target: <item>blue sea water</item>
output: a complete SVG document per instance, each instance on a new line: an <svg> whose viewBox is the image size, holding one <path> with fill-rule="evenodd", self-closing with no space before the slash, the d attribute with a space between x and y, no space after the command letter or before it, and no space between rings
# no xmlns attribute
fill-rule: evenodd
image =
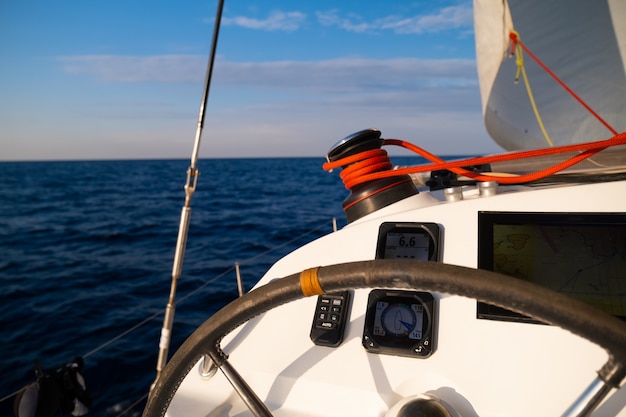
<svg viewBox="0 0 626 417"><path fill-rule="evenodd" d="M188 161L182 160L151 160L141 161L47 162L0 162L0 284L0 399L35 379L33 364L36 359L44 369L54 369L80 355L85 358L84 376L93 401L90 416L140 415L144 404L142 400L154 379L163 309L168 298ZM322 171L322 158L287 158L283 159L229 159L199 160L198 167L201 173L192 202L191 221L182 276L179 282L171 352L206 318L238 295L233 265L239 261L246 291L250 288L275 260L297 247L332 231L333 217L341 228L346 222L340 205L348 193L337 174ZM11 416L13 398L0 402L0 416ZM417 158L400 158L402 165L421 161Z"/></svg>

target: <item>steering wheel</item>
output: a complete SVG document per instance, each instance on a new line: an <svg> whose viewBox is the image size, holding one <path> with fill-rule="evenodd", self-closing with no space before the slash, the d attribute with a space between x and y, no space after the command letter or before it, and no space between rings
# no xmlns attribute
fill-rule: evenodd
<svg viewBox="0 0 626 417"><path fill-rule="evenodd" d="M599 378L604 384L597 395L581 407L589 414L613 387L618 387L626 374L626 323L584 303L535 284L493 272L433 262L402 260L381 259L326 266L307 270L263 285L235 300L216 313L195 330L173 356L154 385L143 413L144 417L160 417L164 415L178 387L189 371L202 355L208 355L217 367L221 369L255 416L271 416L270 411L229 363L220 346L222 338L240 325L258 315L285 303L309 296L349 289L370 288L410 289L443 293L468 297L517 312L546 323L558 326L594 343L604 348L608 354L608 360L598 372Z"/></svg>

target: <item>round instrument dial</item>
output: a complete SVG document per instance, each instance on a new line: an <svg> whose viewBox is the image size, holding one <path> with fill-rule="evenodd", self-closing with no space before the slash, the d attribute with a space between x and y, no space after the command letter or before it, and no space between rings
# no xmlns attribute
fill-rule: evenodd
<svg viewBox="0 0 626 417"><path fill-rule="evenodd" d="M381 323L383 328L386 333L395 336L405 336L410 334L415 329L417 322L417 318L415 312L411 309L409 305L397 303L393 304L389 304L381 313Z"/></svg>

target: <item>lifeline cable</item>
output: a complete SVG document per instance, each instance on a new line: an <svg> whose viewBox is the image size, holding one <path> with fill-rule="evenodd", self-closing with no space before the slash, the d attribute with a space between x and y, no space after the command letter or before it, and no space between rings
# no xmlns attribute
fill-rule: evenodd
<svg viewBox="0 0 626 417"><path fill-rule="evenodd" d="M108 340L81 356L85 358L89 357L106 348L134 331L144 326L158 316L167 310L163 308L114 337ZM305 232L290 240L279 245L270 248L264 252L257 254L238 263L241 265L246 265L263 256L267 255L304 238L312 234L323 230L323 226L318 226ZM232 266L209 279L195 289L179 299L178 303L181 304L205 288L206 286L215 282L222 278L236 268ZM15 391L0 398L0 403L14 397L22 391L23 387ZM125 409L122 413L117 415L119 417L126 413L149 394L144 394L140 399ZM333 217L333 224L337 221Z"/></svg>

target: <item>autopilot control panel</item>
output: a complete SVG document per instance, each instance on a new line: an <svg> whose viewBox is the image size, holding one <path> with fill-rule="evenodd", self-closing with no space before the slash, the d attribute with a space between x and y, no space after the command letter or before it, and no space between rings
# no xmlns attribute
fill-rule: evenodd
<svg viewBox="0 0 626 417"><path fill-rule="evenodd" d="M362 338L362 345L368 352L422 358L428 358L435 350L436 302L432 294L418 291L374 289L369 293ZM435 223L411 222L385 222L380 225L378 232L375 259L407 259L438 262L442 259L441 246L441 226ZM349 290L339 293L325 294L318 296L310 336L312 341L318 346L337 347L342 343L346 324L348 320L352 294Z"/></svg>

